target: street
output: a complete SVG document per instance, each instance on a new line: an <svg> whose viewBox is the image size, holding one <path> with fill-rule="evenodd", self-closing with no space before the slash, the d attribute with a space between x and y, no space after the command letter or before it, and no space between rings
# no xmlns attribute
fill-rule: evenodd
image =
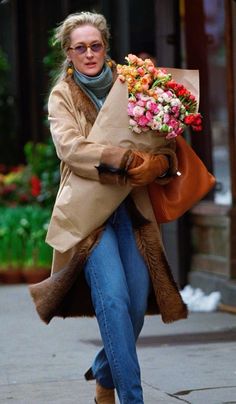
<svg viewBox="0 0 236 404"><path fill-rule="evenodd" d="M99 333L95 319L55 319L47 326L40 320L35 310L26 285L17 286L0 286L0 403L44 404L48 403L67 404L92 404L94 395L94 382L86 382L83 377L101 343ZM222 404L236 403L236 316L220 312L212 313L191 313L188 319L167 325L163 324L159 316L147 316L143 331L138 342L138 353L141 365L145 404L165 403Z"/></svg>

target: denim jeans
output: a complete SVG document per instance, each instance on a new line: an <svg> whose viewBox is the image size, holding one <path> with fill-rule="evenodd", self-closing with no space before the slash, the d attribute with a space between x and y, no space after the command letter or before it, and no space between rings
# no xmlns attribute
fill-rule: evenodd
<svg viewBox="0 0 236 404"><path fill-rule="evenodd" d="M104 347L98 353L92 365L93 374L96 379L103 387L110 388L115 387L121 404L143 404L143 396L141 384L140 371L136 349L136 342L143 326L150 285L149 274L145 263L137 247L130 219L124 201L109 219L99 243L93 250L85 265L85 274L86 280L91 290L92 299Z"/></svg>

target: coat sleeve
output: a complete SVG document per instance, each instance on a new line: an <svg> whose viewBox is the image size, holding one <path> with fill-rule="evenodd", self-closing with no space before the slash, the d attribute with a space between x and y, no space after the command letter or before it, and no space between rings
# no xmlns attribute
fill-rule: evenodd
<svg viewBox="0 0 236 404"><path fill-rule="evenodd" d="M50 129L51 133L58 157L62 161L69 167L74 174L86 178L112 184L122 184L126 182L126 174L132 152L125 148L109 146L91 142L84 136L83 127L87 124L83 114L75 109L69 90L67 83L62 82L53 89L49 97L48 106Z"/></svg>

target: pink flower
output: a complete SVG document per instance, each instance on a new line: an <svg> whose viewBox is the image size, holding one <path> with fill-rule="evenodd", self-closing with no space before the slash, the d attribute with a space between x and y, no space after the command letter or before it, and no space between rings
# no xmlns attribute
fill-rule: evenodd
<svg viewBox="0 0 236 404"><path fill-rule="evenodd" d="M170 120L170 115L168 114L164 114L163 121L164 123L168 123Z"/></svg>
<svg viewBox="0 0 236 404"><path fill-rule="evenodd" d="M149 122L149 121L145 115L141 116L137 119L137 121L138 125L142 127L145 127Z"/></svg>
<svg viewBox="0 0 236 404"><path fill-rule="evenodd" d="M153 120L153 115L150 111L146 111L145 115L148 121L148 123L151 123L149 122Z"/></svg>
<svg viewBox="0 0 236 404"><path fill-rule="evenodd" d="M166 139L171 139L177 136L177 134L173 131L171 132L166 135Z"/></svg>
<svg viewBox="0 0 236 404"><path fill-rule="evenodd" d="M143 131L143 128L142 128L137 125L133 127L132 126L132 130L137 133L139 134L140 133Z"/></svg>
<svg viewBox="0 0 236 404"><path fill-rule="evenodd" d="M147 109L151 111L151 112L155 114L156 113L158 112L158 108L157 104L151 101L147 101L146 106Z"/></svg>
<svg viewBox="0 0 236 404"><path fill-rule="evenodd" d="M137 101L136 105L143 107L145 107L145 103L146 105L145 101L144 101L140 99L140 100Z"/></svg>
<svg viewBox="0 0 236 404"><path fill-rule="evenodd" d="M155 89L155 93L158 95L163 94L163 92L164 92L162 88L156 87Z"/></svg>
<svg viewBox="0 0 236 404"><path fill-rule="evenodd" d="M180 110L178 106L173 106L171 109L172 112L176 118L178 117L179 113Z"/></svg>
<svg viewBox="0 0 236 404"><path fill-rule="evenodd" d="M133 102L128 102L128 110L127 108L128 114L129 116L133 116L133 110L135 106L135 103Z"/></svg>
<svg viewBox="0 0 236 404"><path fill-rule="evenodd" d="M137 98L141 100L146 102L150 100L150 97L147 95L141 94L143 93L138 93L137 96Z"/></svg>
<svg viewBox="0 0 236 404"><path fill-rule="evenodd" d="M136 126L137 124L135 120L131 118L130 120L129 118L129 125L132 126Z"/></svg>
<svg viewBox="0 0 236 404"><path fill-rule="evenodd" d="M184 129L183 127L179 127L176 131L177 136L181 135L183 133Z"/></svg>
<svg viewBox="0 0 236 404"><path fill-rule="evenodd" d="M154 120L154 121L151 122L150 126L152 130L159 130L160 128L160 123L159 122Z"/></svg>
<svg viewBox="0 0 236 404"><path fill-rule="evenodd" d="M177 128L178 126L178 121L176 119L172 118L173 119L170 119L168 123L170 127L171 126L173 128Z"/></svg>
<svg viewBox="0 0 236 404"><path fill-rule="evenodd" d="M167 73L165 69L158 69L158 73L157 71L158 75L158 77L161 77L159 78L166 76L167 74Z"/></svg>
<svg viewBox="0 0 236 404"><path fill-rule="evenodd" d="M159 71L155 66L154 69L152 73L155 80L158 76L158 71Z"/></svg>
<svg viewBox="0 0 236 404"><path fill-rule="evenodd" d="M133 112L133 116L135 117L139 117L143 115L145 111L146 110L142 107L137 105L137 106L134 107Z"/></svg>
<svg viewBox="0 0 236 404"><path fill-rule="evenodd" d="M197 113L197 103L194 95L181 84L174 81L169 73L164 69L157 68L150 59L143 60L135 55L130 54L125 58L128 63L128 66L117 65L117 71L121 82L125 81L128 85L129 98L128 105L128 116L131 117L129 124L129 128L134 132L138 133L145 132L149 130L155 130L158 136L165 136L168 140L183 133L186 126L190 126L195 130L201 130L201 115Z"/></svg>

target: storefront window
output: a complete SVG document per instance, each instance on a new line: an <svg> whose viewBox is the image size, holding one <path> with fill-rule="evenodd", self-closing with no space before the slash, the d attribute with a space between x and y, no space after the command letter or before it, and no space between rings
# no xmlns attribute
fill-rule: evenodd
<svg viewBox="0 0 236 404"><path fill-rule="evenodd" d="M215 202L222 204L231 204L231 199L230 182L228 141L228 114L227 109L226 56L225 33L225 21L224 0L204 0L205 33L206 37L207 54L209 85L208 89L209 93L209 110L212 134L213 160L214 173L217 179L218 185L215 192Z"/></svg>
<svg viewBox="0 0 236 404"><path fill-rule="evenodd" d="M230 174L229 131L228 90L227 76L228 72L226 33L227 28L226 23L226 4L225 0L197 0L193 2L189 2L189 0L180 0L180 9L181 55L181 66L185 68L195 69L199 69L200 75L200 111L203 115L204 123L203 138L192 138L200 156L208 167L216 175L217 184L214 190L213 199L215 203L228 205L232 202Z"/></svg>

